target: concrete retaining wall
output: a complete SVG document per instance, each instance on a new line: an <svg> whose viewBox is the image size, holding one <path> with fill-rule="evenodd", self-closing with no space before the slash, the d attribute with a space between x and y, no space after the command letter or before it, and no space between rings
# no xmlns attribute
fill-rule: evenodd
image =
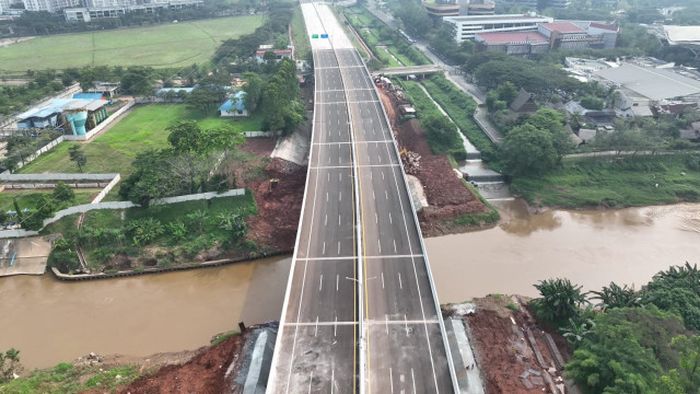
<svg viewBox="0 0 700 394"><path fill-rule="evenodd" d="M281 134L279 132L269 131L247 131L245 132L244 133L246 138L254 138L273 137L278 136Z"/></svg>
<svg viewBox="0 0 700 394"><path fill-rule="evenodd" d="M51 271L59 280L72 281L106 279L139 275L144 274L151 274L200 268L215 267L239 262L248 261L283 255L288 255L293 252L290 250L252 256L246 256L235 258L214 260L197 263L185 263L169 267L160 267L144 268L140 270L134 270L120 271L108 273L84 274L64 274L54 267L51 267Z"/></svg>

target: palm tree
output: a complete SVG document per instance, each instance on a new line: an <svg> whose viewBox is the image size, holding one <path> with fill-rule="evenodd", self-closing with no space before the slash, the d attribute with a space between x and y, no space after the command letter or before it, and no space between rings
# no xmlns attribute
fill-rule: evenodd
<svg viewBox="0 0 700 394"><path fill-rule="evenodd" d="M588 302L585 294L581 292L581 286L572 284L568 279L554 279L544 280L534 285L540 292L541 297L532 301L532 304L539 318L552 323L559 325L564 322L579 315L579 307Z"/></svg>
<svg viewBox="0 0 700 394"><path fill-rule="evenodd" d="M598 305L604 310L611 308L631 307L635 307L640 305L641 298L634 288L626 285L620 286L613 282L611 282L609 286L605 286L599 291L591 291L590 293L594 295L593 299L597 299L601 301Z"/></svg>
<svg viewBox="0 0 700 394"><path fill-rule="evenodd" d="M581 322L577 322L571 318L569 320L569 326L561 328L560 331L565 338L573 345L580 343L583 339L592 334L595 328L595 322L591 319L586 319Z"/></svg>

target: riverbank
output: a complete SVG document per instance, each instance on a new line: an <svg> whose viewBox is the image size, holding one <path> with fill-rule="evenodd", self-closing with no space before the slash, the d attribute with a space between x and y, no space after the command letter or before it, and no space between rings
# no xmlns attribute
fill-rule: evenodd
<svg viewBox="0 0 700 394"><path fill-rule="evenodd" d="M700 201L700 155L680 153L676 155L642 156L635 157L629 156L589 158L583 158L564 160L561 167L542 175L526 177L516 177L512 180L511 189L513 193L524 198L528 203L536 207L565 208L617 208L637 206L646 206Z"/></svg>

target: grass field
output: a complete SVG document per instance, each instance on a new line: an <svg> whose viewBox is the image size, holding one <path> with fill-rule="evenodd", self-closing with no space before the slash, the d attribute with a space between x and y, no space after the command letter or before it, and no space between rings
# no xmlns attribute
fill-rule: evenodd
<svg viewBox="0 0 700 394"><path fill-rule="evenodd" d="M22 209L27 208L31 209L37 207L40 199L42 195L52 195L52 191L22 190L5 190L0 195L0 210L5 211L14 210L13 198L17 198L17 202L21 210ZM99 192L99 189L74 189L75 199L67 205L76 205L89 203Z"/></svg>
<svg viewBox="0 0 700 394"><path fill-rule="evenodd" d="M129 115L114 126L110 130L99 136L89 143L82 145L87 158L87 164L83 171L93 173L106 173L119 172L123 177L131 173L131 163L138 153L151 149L155 149L167 146L168 126L179 120L197 120L203 128L210 128L227 125L231 125L239 130L249 131L260 130L261 120L255 117L247 119L231 120L214 116L204 117L191 111L184 104L172 105L156 105L137 106ZM77 166L69 160L68 150L76 142L63 142L50 152L45 154L21 169L19 173L68 172L78 172Z"/></svg>
<svg viewBox="0 0 700 394"><path fill-rule="evenodd" d="M207 62L223 40L234 38L253 32L264 21L261 15L221 18L137 28L38 37L31 40L0 48L0 72L13 72L46 69L59 69L89 65L143 65L157 67L178 67Z"/></svg>
<svg viewBox="0 0 700 394"><path fill-rule="evenodd" d="M309 40L305 26L301 9L297 7L294 12L293 17L291 22L293 43L295 47L296 56L300 59L306 59L310 54L311 50Z"/></svg>
<svg viewBox="0 0 700 394"><path fill-rule="evenodd" d="M514 178L511 187L513 192L523 197L532 204L554 207L574 208L585 207L617 207L653 205L674 203L682 201L700 201L700 156L674 155L676 156L642 156L635 158L565 160L562 168L542 176Z"/></svg>

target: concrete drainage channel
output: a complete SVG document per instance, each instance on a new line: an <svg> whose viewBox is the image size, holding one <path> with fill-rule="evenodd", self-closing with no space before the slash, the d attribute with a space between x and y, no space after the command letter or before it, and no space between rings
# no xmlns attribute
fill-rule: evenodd
<svg viewBox="0 0 700 394"><path fill-rule="evenodd" d="M476 185L484 198L488 200L509 200L513 198L507 185L504 181L503 175L489 168L481 159L481 152L469 141L449 115L431 95L428 91L421 83L416 84L432 102L442 114L450 120L457 128L457 133L461 139L465 150L467 153L467 160L459 167L459 171L466 180Z"/></svg>

